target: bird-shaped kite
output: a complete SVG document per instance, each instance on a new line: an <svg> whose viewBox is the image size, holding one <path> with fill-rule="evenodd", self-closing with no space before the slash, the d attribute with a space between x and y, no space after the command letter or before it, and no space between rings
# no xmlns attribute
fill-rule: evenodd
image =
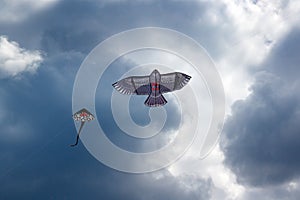
<svg viewBox="0 0 300 200"><path fill-rule="evenodd" d="M78 144L79 136L83 127L83 126L87 120L88 121L94 120L94 116L86 109L84 108L74 114L73 115L73 119L76 121L81 121L81 125L78 132L76 140L76 143L69 146L73 146L72 147L77 145Z"/></svg>
<svg viewBox="0 0 300 200"><path fill-rule="evenodd" d="M115 88L115 89L121 93L130 95L134 94L139 95L149 95L144 104L150 107L164 106L167 102L162 94L183 88L188 82L191 78L191 76L178 72L164 74L160 74L158 70L155 69L149 76L133 76L125 78L111 85Z"/></svg>

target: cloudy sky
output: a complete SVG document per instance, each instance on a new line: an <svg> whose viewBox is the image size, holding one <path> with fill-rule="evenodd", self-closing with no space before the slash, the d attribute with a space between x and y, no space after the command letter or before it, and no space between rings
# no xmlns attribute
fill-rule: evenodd
<svg viewBox="0 0 300 200"><path fill-rule="evenodd" d="M300 150L300 80L299 56L300 46L300 5L299 1L277 0L272 1L260 0L167 1L151 0L142 1L110 0L39 0L0 0L0 199L145 199L215 199L241 200L262 199L298 199L300 192L300 160L298 154ZM167 28L182 32L195 40L204 47L215 63L223 82L226 98L226 121L218 143L212 152L204 159L199 159L197 152L189 152L173 165L157 172L142 174L130 174L117 171L103 165L90 154L81 142L75 149L68 146L75 140L76 131L72 118L72 91L77 71L85 58L94 47L110 36L129 29L149 26ZM125 137L119 137L118 131L112 123L112 115L108 113L101 118L104 128L110 133L109 138L124 149L135 151L139 145L136 140L128 142ZM124 71L116 69L112 66L102 81L110 82L121 76L132 63L119 59L113 65L122 65ZM166 131L176 129L177 117L176 105L171 102L166 109L172 113L166 124ZM149 119L140 117L147 113L147 109L141 109L138 115L133 117L137 124L146 125ZM133 112L136 104L143 103L143 97L131 101ZM97 106L97 112L105 113L107 106ZM111 93L112 89L103 88L104 94ZM98 103L106 100L97 96ZM154 146L149 145L147 151Z"/></svg>

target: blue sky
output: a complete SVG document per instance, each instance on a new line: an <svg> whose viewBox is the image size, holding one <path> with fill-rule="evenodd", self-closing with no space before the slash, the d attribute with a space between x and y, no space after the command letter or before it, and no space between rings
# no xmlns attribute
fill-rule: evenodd
<svg viewBox="0 0 300 200"><path fill-rule="evenodd" d="M37 3L32 0L21 1L0 1L0 178L1 182L0 199L131 199L244 199L297 199L300 189L299 130L300 109L299 100L299 58L300 38L299 19L300 4L296 2L277 0L272 2L264 1L231 1L227 0L213 1L154 1L121 1L42 0ZM103 165L90 154L81 142L75 149L68 146L74 141L76 131L72 118L72 92L76 74L81 64L90 51L102 41L112 35L130 29L148 26L170 28L181 32L193 38L205 48L214 61L223 81L226 98L226 119L222 135L216 147L206 159L199 161L197 152L189 152L175 164L158 172L136 175L120 172ZM106 117L101 118L105 128L112 132L110 139L122 147L131 150L138 150L137 141L127 141L128 137L119 137L117 128L111 121L112 115L108 112ZM166 129L176 129L178 120L174 104L170 101L167 110L173 113L167 124ZM116 71L112 66L102 81L110 81L121 76L122 71ZM147 109L142 109L134 118L137 123L144 124L148 122ZM136 98L131 101L131 109L136 109L134 105L143 104L144 98ZM99 87L96 92L100 102L101 90L109 94L112 90ZM106 113L107 106L97 106L98 113ZM118 60L113 65L131 65L130 62ZM153 145L148 145L147 149L153 149Z"/></svg>

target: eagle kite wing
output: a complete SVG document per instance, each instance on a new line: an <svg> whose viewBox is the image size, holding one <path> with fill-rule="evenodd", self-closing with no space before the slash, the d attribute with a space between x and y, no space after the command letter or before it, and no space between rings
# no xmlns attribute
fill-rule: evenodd
<svg viewBox="0 0 300 200"><path fill-rule="evenodd" d="M116 89L116 90L123 94L128 94L128 95L132 94L143 95L149 95L151 92L149 76L132 76L123 79L111 85Z"/></svg>
<svg viewBox="0 0 300 200"><path fill-rule="evenodd" d="M183 73L177 72L173 72L175 73L162 74L161 76L160 89L161 93L165 93L170 92L176 90L178 90L182 88L188 83L191 78L192 77Z"/></svg>

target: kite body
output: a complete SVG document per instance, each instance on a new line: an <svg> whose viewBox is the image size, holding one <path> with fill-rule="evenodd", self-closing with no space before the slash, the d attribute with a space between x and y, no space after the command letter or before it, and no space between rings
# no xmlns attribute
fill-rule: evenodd
<svg viewBox="0 0 300 200"><path fill-rule="evenodd" d="M140 95L148 95L148 96L144 104L150 107L164 106L168 101L164 98L163 93L171 92L175 90L179 90L185 86L191 78L191 76L178 72L164 74L160 74L158 70L154 70L149 76L133 76L125 78L113 84L113 87L118 91L123 94L127 94L129 95L133 94Z"/></svg>
<svg viewBox="0 0 300 200"><path fill-rule="evenodd" d="M84 108L82 109L77 112L73 114L73 119L76 121L81 121L81 125L77 134L76 143L69 146L73 146L72 147L77 145L78 144L79 136L84 125L86 121L90 121L94 120L94 116L86 109Z"/></svg>

